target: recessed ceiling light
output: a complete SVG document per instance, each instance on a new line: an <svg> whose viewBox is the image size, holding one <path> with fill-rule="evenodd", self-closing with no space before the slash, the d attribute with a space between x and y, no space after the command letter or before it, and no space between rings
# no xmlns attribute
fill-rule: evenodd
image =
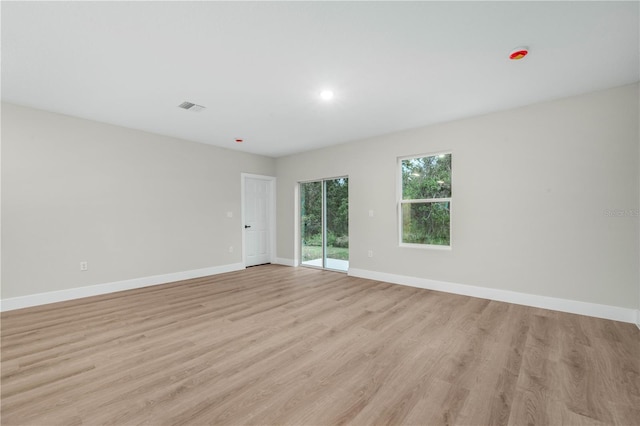
<svg viewBox="0 0 640 426"><path fill-rule="evenodd" d="M334 93L332 90L328 90L328 89L320 92L320 98L324 100L325 101L329 101L333 99L334 97Z"/></svg>

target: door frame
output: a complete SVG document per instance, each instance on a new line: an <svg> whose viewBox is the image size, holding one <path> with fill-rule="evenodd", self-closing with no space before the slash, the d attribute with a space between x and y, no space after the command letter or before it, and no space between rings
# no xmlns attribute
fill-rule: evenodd
<svg viewBox="0 0 640 426"><path fill-rule="evenodd" d="M241 173L241 216L240 220L241 224L242 240L242 264L245 269L247 264L246 253L246 231L244 227L245 223L245 185L246 179L255 179L269 181L269 205L268 209L269 217L268 229L269 235L269 262L274 263L276 256L276 177L270 176L246 173Z"/></svg>
<svg viewBox="0 0 640 426"><path fill-rule="evenodd" d="M326 267L326 212L326 199L325 182L340 179L345 179L349 180L349 174L331 177L297 181L295 189L295 229L294 234L295 238L294 245L295 254L294 255L294 266L301 266L332 271L348 273L348 271L339 270ZM300 188L302 183L321 182L322 188L322 206L321 211L322 235L322 262L323 266L319 267L311 265L307 265L303 264L302 248L301 209L301 197ZM348 213L348 221L350 215ZM351 201L349 197L348 201Z"/></svg>

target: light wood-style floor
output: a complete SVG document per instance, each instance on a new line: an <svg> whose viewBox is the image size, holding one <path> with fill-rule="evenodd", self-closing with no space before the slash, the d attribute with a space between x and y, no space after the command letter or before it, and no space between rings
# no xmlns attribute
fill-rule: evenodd
<svg viewBox="0 0 640 426"><path fill-rule="evenodd" d="M137 424L160 425L192 424L319 425L348 424L434 425L447 424L476 425L640 425L640 331L633 325L354 278L334 272L269 265L232 273L16 311L2 313L1 425L116 425Z"/></svg>

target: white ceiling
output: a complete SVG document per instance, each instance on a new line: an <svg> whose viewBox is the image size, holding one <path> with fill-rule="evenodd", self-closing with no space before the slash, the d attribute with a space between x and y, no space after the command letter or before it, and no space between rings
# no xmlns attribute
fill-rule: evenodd
<svg viewBox="0 0 640 426"><path fill-rule="evenodd" d="M234 149L276 157L338 143L639 81L639 2L105 2L2 2L2 97L4 101ZM509 51L521 45L529 46L531 54L521 61L508 61ZM176 107L185 100L208 107L202 112L189 112ZM337 94L329 104L318 99L319 91L330 86Z"/></svg>

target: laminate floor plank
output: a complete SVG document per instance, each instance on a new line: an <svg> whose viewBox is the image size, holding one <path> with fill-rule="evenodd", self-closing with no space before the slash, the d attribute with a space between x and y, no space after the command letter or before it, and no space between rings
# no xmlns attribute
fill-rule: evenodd
<svg viewBox="0 0 640 426"><path fill-rule="evenodd" d="M2 313L0 416L2 425L332 425L337 424L360 425L640 425L640 332L634 325L374 281L323 270L265 265L240 271Z"/></svg>

